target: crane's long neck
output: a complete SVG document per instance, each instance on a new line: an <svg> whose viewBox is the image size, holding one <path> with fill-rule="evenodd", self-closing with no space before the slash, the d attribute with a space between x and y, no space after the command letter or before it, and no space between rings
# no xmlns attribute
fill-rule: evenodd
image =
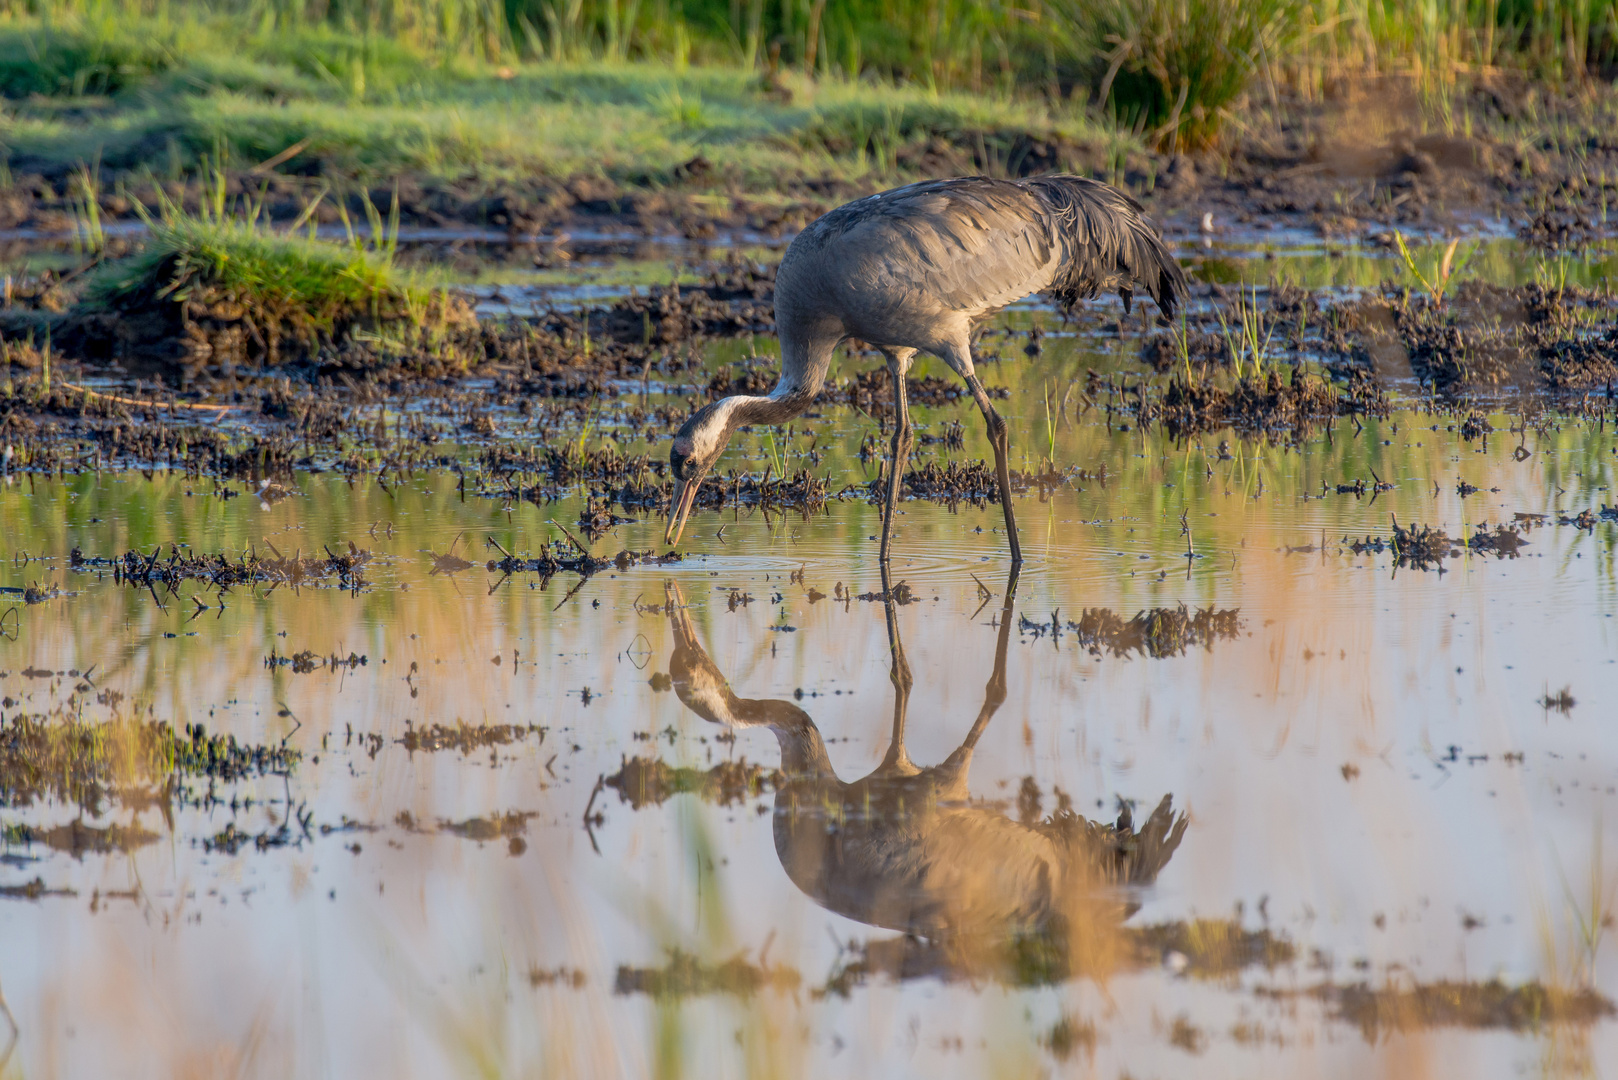
<svg viewBox="0 0 1618 1080"><path fill-rule="evenodd" d="M795 333L790 325L782 328L782 358L781 373L776 387L769 395L733 395L716 402L713 407L721 415L726 437L740 427L755 424L772 425L786 423L806 411L820 391L827 377L835 348L842 339L842 332Z"/></svg>

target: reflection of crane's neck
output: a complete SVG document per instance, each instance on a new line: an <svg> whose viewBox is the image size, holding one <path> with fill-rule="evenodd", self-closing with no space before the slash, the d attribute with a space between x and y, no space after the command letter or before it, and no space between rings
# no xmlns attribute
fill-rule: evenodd
<svg viewBox="0 0 1618 1080"><path fill-rule="evenodd" d="M822 737L812 719L800 708L790 702L773 699L737 699L732 707L734 719L745 726L767 726L776 734L781 753L781 770L794 780L806 777L835 779Z"/></svg>

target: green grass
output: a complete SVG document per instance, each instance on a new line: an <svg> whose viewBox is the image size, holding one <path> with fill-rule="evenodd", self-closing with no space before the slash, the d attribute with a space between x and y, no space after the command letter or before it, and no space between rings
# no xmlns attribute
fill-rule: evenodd
<svg viewBox="0 0 1618 1080"><path fill-rule="evenodd" d="M397 204L388 222L372 209L368 241L351 229L349 244L324 242L289 231L277 233L259 222L260 209L247 199L228 207L222 172L213 179L211 195L199 213L186 213L166 202L161 217L146 216L151 237L138 254L103 267L88 284L85 299L92 305L127 310L158 302L184 302L206 307L222 303L240 306L261 327L308 340L313 330L332 334L362 324L377 326L402 320L419 329L432 318L445 319L450 301L421 277L394 266L397 231Z"/></svg>
<svg viewBox="0 0 1618 1080"><path fill-rule="evenodd" d="M0 136L12 174L99 162L115 173L145 168L176 179L211 155L225 154L233 168L251 167L301 143L283 170L375 180L408 171L438 177L510 178L598 173L641 187L675 183L677 166L700 155L719 168L705 185L772 191L796 177L894 177L931 170L1015 172L1030 142L1055 142L1068 156L1055 164L1102 169L1149 142L1166 149L1215 145L1233 116L1289 90L1314 99L1345 78L1392 74L1415 77L1430 111L1452 129L1455 85L1482 67L1515 69L1565 88L1587 85L1618 61L1618 0L1250 0L1036 0L1008 7L961 0L810 0L796 5L690 0L676 7L629 0L392 0L388 4L295 0L0 0ZM942 164L920 150L941 141L960 159Z"/></svg>
<svg viewBox="0 0 1618 1080"><path fill-rule="evenodd" d="M1246 91L1250 81L1267 57L1284 57L1301 26L1302 3L1291 0L1049 0L1051 16L1074 56L1090 58L1083 62L1100 98L1127 124L1150 132L1155 141L1167 147L1206 147L1215 141L1228 110Z"/></svg>
<svg viewBox="0 0 1618 1080"><path fill-rule="evenodd" d="M1016 166L1011 157L1019 140L1053 138L1110 159L1137 142L1081 111L1024 99L785 75L791 98L768 92L754 72L736 66L675 68L661 63L598 60L501 66L466 57L433 57L396 42L372 42L324 29L249 39L232 54L216 21L168 28L168 65L110 101L71 109L35 98L0 115L0 134L15 173L93 160L115 172L147 168L174 179L197 168L204 159L224 154L232 168L248 168L302 144L281 169L380 180L406 172L442 177L513 178L599 173L638 186L672 183L677 166L700 155L718 168L718 179L770 190L779 179L806 175L851 178L898 172L903 150L935 138L982 147L986 172ZM0 56L16 57L28 32L0 25ZM137 39L143 24L134 24L124 36Z"/></svg>
<svg viewBox="0 0 1618 1080"><path fill-rule="evenodd" d="M362 3L310 0L0 0L0 93L14 100L33 94L78 97L203 86L257 97L378 102L425 87L479 81L502 66L527 76L525 65L654 62L682 77L693 68L727 70L758 87L777 85L783 71L864 85L878 99L883 85L1099 105L1101 113L1165 142L1201 145L1216 139L1223 119L1248 92L1292 88L1311 94L1348 75L1410 73L1436 94L1466 72L1503 67L1562 85L1583 85L1618 63L1618 0L1114 0L1039 0L995 5L977 0L810 0L786 5L750 0L685 0L677 5L629 0L394 0ZM681 91L667 107L701 128L714 104Z"/></svg>
<svg viewBox="0 0 1618 1080"><path fill-rule="evenodd" d="M147 82L174 66L178 56L172 29L158 24L143 24L137 32L129 34L126 21L107 13L93 18L73 18L64 23L27 21L0 28L0 95L12 99L36 95L78 97L116 93Z"/></svg>

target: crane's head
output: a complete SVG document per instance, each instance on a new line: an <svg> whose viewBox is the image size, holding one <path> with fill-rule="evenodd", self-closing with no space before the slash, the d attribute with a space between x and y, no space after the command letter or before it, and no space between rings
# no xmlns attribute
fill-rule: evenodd
<svg viewBox="0 0 1618 1080"><path fill-rule="evenodd" d="M675 482L664 543L673 544L678 542L701 484L729 442L734 399L721 399L698 410L680 429L674 438L670 454L671 469Z"/></svg>

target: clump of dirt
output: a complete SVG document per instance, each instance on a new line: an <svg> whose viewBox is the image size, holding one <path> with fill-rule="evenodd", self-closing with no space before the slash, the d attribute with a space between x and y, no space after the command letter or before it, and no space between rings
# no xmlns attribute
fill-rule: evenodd
<svg viewBox="0 0 1618 1080"><path fill-rule="evenodd" d="M398 349L428 352L445 333L470 330L476 323L470 305L451 293L394 280L387 269L331 245L304 244L244 229L190 224L154 226L159 253L133 258L100 272L89 295L62 327L62 348L73 355L174 372L183 384L210 368L227 372L313 358L368 336L375 341L391 341ZM233 272L234 263L246 263L254 272L238 278Z"/></svg>
<svg viewBox="0 0 1618 1080"><path fill-rule="evenodd" d="M621 802L627 802L635 811L649 805L659 805L678 794L690 793L707 802L722 806L744 803L778 787L784 778L779 771L747 762L745 758L721 763L707 770L671 766L658 759L637 757L623 760L620 771L603 779L604 786L617 791Z"/></svg>
<svg viewBox="0 0 1618 1080"><path fill-rule="evenodd" d="M1394 517L1390 546L1395 553L1398 567L1408 566L1421 570L1442 570L1443 559L1461 556L1466 551L1479 554L1492 554L1501 559L1519 557L1520 549L1529 543L1524 530L1515 525L1497 525L1492 530L1486 525L1479 525L1475 533L1464 540L1451 539L1443 530L1421 525L1401 526ZM1351 542L1349 547L1357 554L1369 551L1381 552L1384 548L1381 540L1367 537L1364 541Z"/></svg>
<svg viewBox="0 0 1618 1080"><path fill-rule="evenodd" d="M1458 553L1451 540L1444 531L1423 525L1414 525L1407 528L1399 526L1395 517L1393 525L1393 545L1400 566L1408 565L1423 570L1440 568L1444 559Z"/></svg>
<svg viewBox="0 0 1618 1080"><path fill-rule="evenodd" d="M1618 379L1618 323L1595 336L1573 336L1547 342L1540 348L1540 369L1548 385L1556 389L1588 389L1602 386L1611 387Z"/></svg>
<svg viewBox="0 0 1618 1080"><path fill-rule="evenodd" d="M234 559L223 554L197 555L185 554L174 544L168 559L163 559L161 544L149 554L131 551L118 558L86 556L76 547L70 554L70 569L82 572L112 572L115 583L154 589L161 585L172 594L188 579L221 589L235 585L261 582L312 585L332 578L339 587L355 592L366 585L362 572L372 556L349 541L347 552L338 554L325 547L326 559L304 558L300 550L287 558L270 541L264 540L275 558L260 557L256 552Z"/></svg>
<svg viewBox="0 0 1618 1080"><path fill-rule="evenodd" d="M994 467L981 460L967 462L928 460L906 472L901 487L902 497L925 499L955 508L964 503L980 508L999 501L999 485ZM1045 472L1033 473L1011 468L1008 473L1012 493L1017 494L1036 489L1047 492L1066 483L1075 475L1074 471L1065 472L1048 463ZM860 488L869 501L880 504L886 497L887 479L879 476Z"/></svg>
<svg viewBox="0 0 1618 1080"><path fill-rule="evenodd" d="M1188 360L1195 370L1204 371L1227 365L1230 360L1229 344L1224 336L1209 329L1187 325L1183 341L1178 341L1168 333L1153 334L1143 342L1140 359L1159 374L1182 372Z"/></svg>
<svg viewBox="0 0 1618 1080"><path fill-rule="evenodd" d="M920 598L916 596L907 581L901 581L889 588L860 594L854 598L864 602L886 604L890 603L901 606L919 602ZM852 594L852 590L842 590L840 581L837 586L842 594L840 598L845 599Z"/></svg>
<svg viewBox="0 0 1618 1080"><path fill-rule="evenodd" d="M1210 380L1192 384L1175 377L1170 383L1158 408L1168 430L1175 438L1222 427L1251 430L1291 428L1334 416L1354 414L1386 415L1390 408L1377 385L1369 379L1354 380L1341 393L1320 377L1303 374L1301 367L1295 367L1289 381L1283 382L1280 373L1272 368L1264 377L1243 376L1229 390Z"/></svg>
<svg viewBox="0 0 1618 1080"><path fill-rule="evenodd" d="M405 734L396 741L412 754L418 751L429 753L450 750L465 755L477 751L507 746L523 740L532 734L537 734L541 745L548 729L534 725L481 724L469 725L459 719L453 727L436 723L418 729L407 719Z"/></svg>
<svg viewBox="0 0 1618 1080"><path fill-rule="evenodd" d="M733 259L722 271L715 269L707 283L654 287L647 296L632 295L605 309L591 312L590 332L620 342L647 345L671 345L705 337L734 337L752 333L774 332L773 290L775 269Z"/></svg>
<svg viewBox="0 0 1618 1080"><path fill-rule="evenodd" d="M41 370L44 357L31 341L51 340L59 358L201 388L273 371L300 370L359 378L434 378L477 371L491 364L517 368L521 374L501 373L523 395L589 398L617 392L609 381L645 376L654 362L662 373L698 362L687 349L683 362L669 350L709 338L773 332L773 269L734 256L708 267L708 281L658 287L620 299L607 307L480 320L474 317L469 298L449 289L430 289L333 245L311 245L291 260L280 238L231 234L231 243L270 250L260 261L272 268L289 259L294 268L312 263L325 274L278 289L210 279L209 261L182 254L126 260L131 269L104 272L87 290L42 276L15 290L12 302L0 308L0 337L7 339L0 362L26 370ZM344 258L360 267L351 275L341 272Z"/></svg>
<svg viewBox="0 0 1618 1080"><path fill-rule="evenodd" d="M1065 631L1076 635L1079 644L1093 655L1100 656L1104 651L1116 657L1128 657L1132 652L1158 659L1182 655L1189 647L1198 646L1210 651L1215 641L1236 639L1243 629L1239 609L1200 608L1192 610L1181 604L1174 608L1157 608L1139 611L1133 618L1125 620L1110 609L1085 609L1079 620L1062 623L1055 612L1049 622L1035 622L1022 615L1019 631L1036 639L1047 633L1058 636Z"/></svg>
<svg viewBox="0 0 1618 1080"><path fill-rule="evenodd" d="M1480 525L1475 533L1466 540L1466 546L1471 552L1493 554L1498 558L1517 558L1521 548L1529 543L1524 533L1515 526L1497 525L1492 532L1486 525Z"/></svg>
<svg viewBox="0 0 1618 1080"><path fill-rule="evenodd" d="M769 966L747 960L743 953L717 964L707 964L675 947L669 951L669 963L662 968L638 968L623 964L617 969L614 992L620 995L642 993L657 998L677 998L717 993L745 996L767 989L793 992L801 985L802 977L797 971L784 965Z"/></svg>
<svg viewBox="0 0 1618 1080"><path fill-rule="evenodd" d="M1516 351L1509 340L1497 329L1476 323L1463 324L1429 306L1418 304L1401 312L1397 321L1398 330L1407 350L1411 368L1422 381L1444 391L1460 386L1497 386L1508 377Z"/></svg>
<svg viewBox="0 0 1618 1080"><path fill-rule="evenodd" d="M294 674L308 674L323 669L335 672L353 671L368 664L368 657L351 652L346 658L337 654L320 655L311 650L302 650L290 656L282 656L273 651L265 657L264 664L267 669L273 670L288 666Z"/></svg>

